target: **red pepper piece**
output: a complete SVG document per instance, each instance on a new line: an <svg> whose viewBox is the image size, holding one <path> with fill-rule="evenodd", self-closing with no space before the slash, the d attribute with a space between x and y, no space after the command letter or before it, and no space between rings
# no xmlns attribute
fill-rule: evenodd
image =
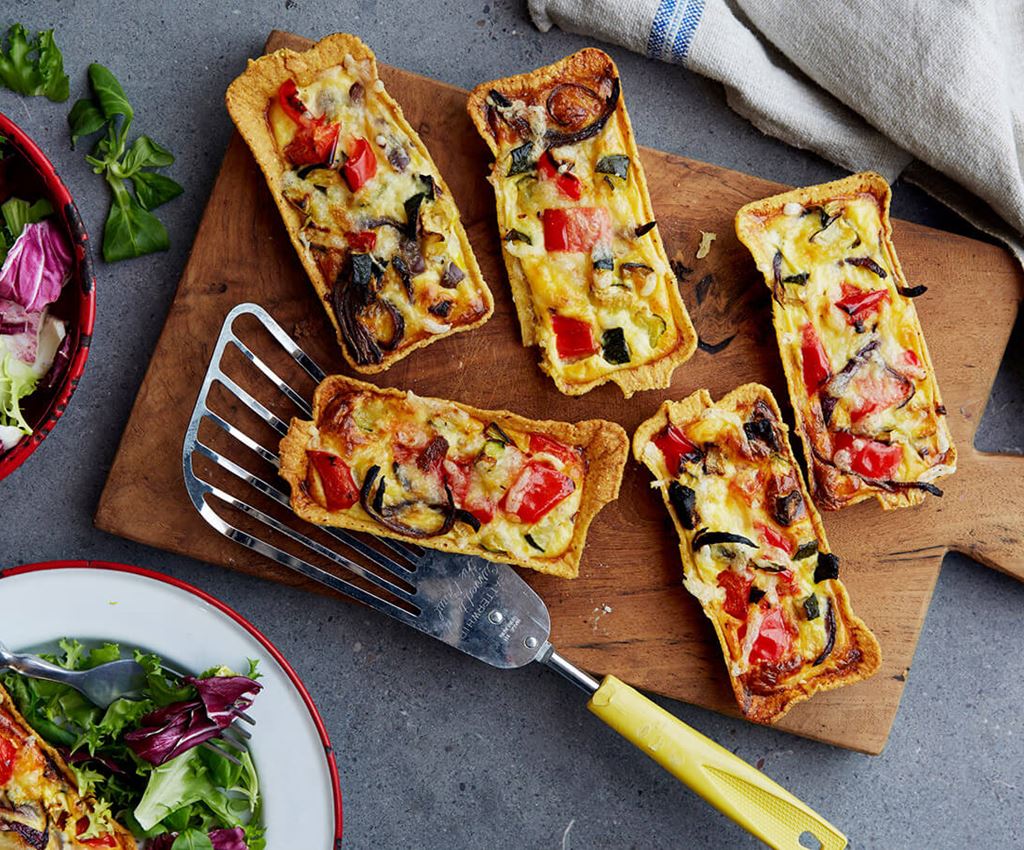
<svg viewBox="0 0 1024 850"><path fill-rule="evenodd" d="M835 302L835 306L847 314L847 321L851 324L861 321L868 315L879 308L880 304L890 299L888 289L868 290L862 290L847 283L842 283L843 298Z"/></svg>
<svg viewBox="0 0 1024 850"><path fill-rule="evenodd" d="M549 208L543 211L542 216L546 250L550 252L590 252L596 244L607 242L610 238L611 220L608 210L602 207Z"/></svg>
<svg viewBox="0 0 1024 850"><path fill-rule="evenodd" d="M729 568L719 573L717 577L717 582L719 586L724 588L726 592L726 599L723 607L728 614L740 620L745 620L747 616L750 588L753 582L752 578L742 576Z"/></svg>
<svg viewBox="0 0 1024 850"><path fill-rule="evenodd" d="M297 86L294 80L289 79L282 83L278 91L278 101L280 106L292 121L300 125L306 123L309 119L309 115L297 92Z"/></svg>
<svg viewBox="0 0 1024 850"><path fill-rule="evenodd" d="M887 370L883 370L876 373L869 373L857 376L851 384L856 400L850 412L852 422L856 422L873 413L890 408L907 400L908 395L907 384L899 375Z"/></svg>
<svg viewBox="0 0 1024 850"><path fill-rule="evenodd" d="M529 452L532 454L547 453L561 460L565 463L571 463L579 459L579 451L574 447L568 446L546 435L538 433L529 433Z"/></svg>
<svg viewBox="0 0 1024 850"><path fill-rule="evenodd" d="M655 446L662 452L670 475L675 476L682 469L683 459L700 455L696 445L687 438L679 428L671 424L652 440Z"/></svg>
<svg viewBox="0 0 1024 850"><path fill-rule="evenodd" d="M356 192L371 179L376 175L377 163L376 157L368 141L363 138L356 138L349 152L349 156L342 167L342 173L351 191Z"/></svg>
<svg viewBox="0 0 1024 850"><path fill-rule="evenodd" d="M778 579L776 590L779 595L797 595L800 591L800 587L794 574L791 570L786 569L776 574Z"/></svg>
<svg viewBox="0 0 1024 850"><path fill-rule="evenodd" d="M494 518L495 504L479 494L470 494L473 472L473 461L457 462L449 458L444 461L444 475L456 505L467 511L483 524L490 522Z"/></svg>
<svg viewBox="0 0 1024 850"><path fill-rule="evenodd" d="M296 165L314 165L330 162L339 132L339 125L325 122L321 118L301 123L292 140L286 147L284 152L289 161Z"/></svg>
<svg viewBox="0 0 1024 850"><path fill-rule="evenodd" d="M793 637L781 608L774 608L763 617L760 624L758 635L752 645L748 660L753 664L760 663L777 663L790 649Z"/></svg>
<svg viewBox="0 0 1024 850"><path fill-rule="evenodd" d="M113 832L109 834L93 838L87 839L77 838L78 843L92 847L104 847L115 848L119 845ZM76 836L80 835L88 830L89 824L89 820L86 816L76 820Z"/></svg>
<svg viewBox="0 0 1024 850"><path fill-rule="evenodd" d="M802 342L801 346L803 378L808 395L813 397L822 385L831 375L831 369L828 358L824 350L820 340L812 324L807 322L802 329Z"/></svg>
<svg viewBox="0 0 1024 850"><path fill-rule="evenodd" d="M563 195L573 200L579 200L581 196L581 182L577 176L568 171L559 173L557 163L549 150L538 160L537 167L542 179L549 180L554 180L557 188Z"/></svg>
<svg viewBox="0 0 1024 850"><path fill-rule="evenodd" d="M529 524L536 523L575 490L575 481L544 463L529 463L524 467L515 481L505 494L500 504L502 509L519 517L522 522Z"/></svg>
<svg viewBox="0 0 1024 850"><path fill-rule="evenodd" d="M349 232L344 235L351 249L356 252L361 253L369 253L376 247L377 235L374 231L362 231L358 232Z"/></svg>
<svg viewBox="0 0 1024 850"><path fill-rule="evenodd" d="M556 350L560 359L567 360L588 356L596 353L599 349L594 337L593 325L580 319L555 314L551 316L552 326L556 340Z"/></svg>
<svg viewBox="0 0 1024 850"><path fill-rule="evenodd" d="M12 742L4 737L0 736L0 786L6 785L10 780L13 774L14 762L18 754L18 747Z"/></svg>
<svg viewBox="0 0 1024 850"><path fill-rule="evenodd" d="M755 527L759 533L763 544L777 548L791 556L795 551L796 544L787 536L772 526L762 523L755 523Z"/></svg>
<svg viewBox="0 0 1024 850"><path fill-rule="evenodd" d="M359 492L348 466L341 458L328 452L318 451L307 451L307 455L321 481L325 497L326 507L329 511L342 510L352 507L359 500Z"/></svg>
<svg viewBox="0 0 1024 850"><path fill-rule="evenodd" d="M845 431L832 434L833 450L833 461L839 452L849 453L849 462L842 465L856 473L870 479L890 480L899 468L903 455L903 447L897 444L890 445L867 438L857 436Z"/></svg>

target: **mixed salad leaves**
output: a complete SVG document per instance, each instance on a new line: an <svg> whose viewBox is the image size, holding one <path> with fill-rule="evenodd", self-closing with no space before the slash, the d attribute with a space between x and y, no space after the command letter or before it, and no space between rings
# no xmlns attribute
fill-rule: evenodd
<svg viewBox="0 0 1024 850"><path fill-rule="evenodd" d="M34 202L12 196L0 205L0 363L0 452L9 450L31 431L22 411L21 401L40 385L53 386L70 357L70 342L64 322L49 314L49 308L58 298L72 271L71 250L49 202L43 198Z"/></svg>
<svg viewBox="0 0 1024 850"><path fill-rule="evenodd" d="M6 673L0 680L34 731L62 753L76 777L81 795L95 798L94 812L78 839L102 848L116 818L139 839L147 839L146 850L266 850L266 840L260 822L261 801L257 774L249 752L222 749L216 738L248 707L261 689L256 662L250 660L246 675L238 675L226 668L214 668L196 677L179 677L169 672L158 656L135 651L135 659L145 668L147 684L140 694L116 700L106 710L98 708L69 686ZM87 669L121 658L120 646L109 643L87 650L79 641L63 639L60 654L44 657L68 669ZM240 764L230 761L223 753L230 752ZM211 747L198 746L209 740Z"/></svg>

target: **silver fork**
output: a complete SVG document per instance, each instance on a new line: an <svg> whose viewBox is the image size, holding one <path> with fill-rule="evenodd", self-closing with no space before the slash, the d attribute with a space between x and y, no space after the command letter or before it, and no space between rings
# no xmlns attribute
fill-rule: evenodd
<svg viewBox="0 0 1024 850"><path fill-rule="evenodd" d="M69 670L33 655L12 652L0 641L0 672L11 670L32 678L47 680L67 685L77 690L91 702L101 708L106 709L118 698L140 690L146 684L146 674L144 668L134 660L124 659L103 664L88 670Z"/></svg>
<svg viewBox="0 0 1024 850"><path fill-rule="evenodd" d="M700 734L615 677L607 675L600 683L559 655L549 641L550 617L544 602L511 567L474 558L432 555L402 543L375 537L376 543L395 557L338 528L316 528L316 532L334 538L329 548L310 536L314 529L290 513L289 496L266 478L252 472L200 438L200 427L206 420L231 438L235 457L251 453L263 463L270 478L279 470L278 455L210 406L210 391L218 384L280 437L286 433L289 425L231 377L221 364L231 346L273 387L273 405L284 399L304 418L312 415L307 400L267 365L238 334L233 325L243 315L256 319L306 376L318 383L326 374L261 306L241 303L227 315L187 429L183 447L183 475L191 501L203 518L221 534L293 571L344 594L497 668L517 668L537 660L560 673L590 696L587 708L714 806L776 850L842 850L847 839L819 815L746 762ZM205 479L196 463L204 458L228 475L226 487L245 492L245 499ZM314 555L372 585L369 590L307 560ZM213 504L244 514L247 526L259 524L259 532L244 530L221 516ZM274 503L281 519L250 503L256 496ZM361 556L380 570L380 574L356 562L350 554ZM348 554L338 551L333 543L343 544Z"/></svg>
<svg viewBox="0 0 1024 850"><path fill-rule="evenodd" d="M146 670L133 659L123 659L102 664L87 670L69 670L35 655L12 652L0 641L0 672L13 671L30 678L46 680L70 686L99 708L106 709L116 700L139 692L146 685ZM247 752L247 742L251 737L249 732L234 722L214 739L204 742L202 746L215 752L241 767L242 763L235 755L221 747L215 745L215 741L222 741L240 752ZM245 712L237 712L235 716L251 725L256 722ZM181 678L181 674L164 667L167 671Z"/></svg>

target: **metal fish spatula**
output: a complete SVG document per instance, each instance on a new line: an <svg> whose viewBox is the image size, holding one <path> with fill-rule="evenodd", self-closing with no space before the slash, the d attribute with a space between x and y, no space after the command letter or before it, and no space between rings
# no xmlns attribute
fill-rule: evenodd
<svg viewBox="0 0 1024 850"><path fill-rule="evenodd" d="M511 567L475 558L431 555L415 546L306 524L290 512L288 495L277 484L277 440L286 433L290 415L312 416L307 396L294 388L297 381L319 383L326 374L260 305L241 303L227 315L187 429L183 450L183 472L189 496L202 517L221 534L296 572L359 601L497 668L518 668L536 660L554 669L589 694L588 709L723 813L776 850L839 850L848 844L842 833L765 775L679 720L631 687L610 675L599 682L561 657L549 642L550 618L544 602Z"/></svg>

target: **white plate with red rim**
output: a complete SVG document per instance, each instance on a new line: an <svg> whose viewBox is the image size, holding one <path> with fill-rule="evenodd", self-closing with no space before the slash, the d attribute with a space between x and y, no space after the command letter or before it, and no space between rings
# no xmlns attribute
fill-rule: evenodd
<svg viewBox="0 0 1024 850"><path fill-rule="evenodd" d="M164 575L135 567L104 562L62 561L0 569L0 637L13 651L31 651L53 646L62 637L76 638L84 643L111 641L128 650L137 648L160 655L172 667L196 674L211 667L223 665L245 670L247 658L258 658L263 688L248 712L256 722L249 747L260 779L264 823L270 848L291 847L306 850L332 850L339 846L342 833L342 805L339 781L333 751L318 711L298 676L274 645L243 617L199 589Z"/></svg>

